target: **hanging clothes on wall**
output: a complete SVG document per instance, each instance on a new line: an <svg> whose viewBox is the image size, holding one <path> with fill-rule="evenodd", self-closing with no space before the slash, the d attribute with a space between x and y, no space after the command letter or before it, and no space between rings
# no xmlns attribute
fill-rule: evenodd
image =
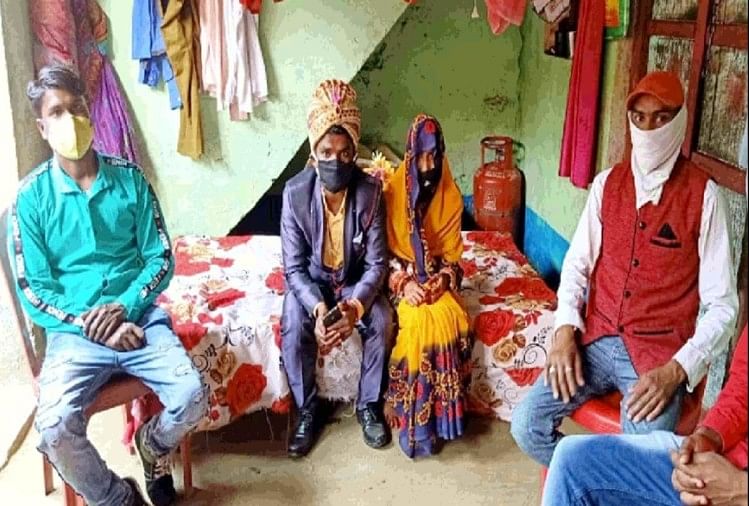
<svg viewBox="0 0 749 506"><path fill-rule="evenodd" d="M490 28L495 35L499 35L505 31L510 25L521 26L524 18L526 8L527 0L485 0Z"/></svg>
<svg viewBox="0 0 749 506"><path fill-rule="evenodd" d="M240 3L246 7L252 14L259 14L261 10L262 6L262 0L240 0ZM278 3L283 0L274 0L274 3Z"/></svg>
<svg viewBox="0 0 749 506"><path fill-rule="evenodd" d="M200 98L200 52L198 7L197 0L168 0L162 12L162 24L161 28L166 47L166 51L174 71L182 103L177 151L196 160L203 154L203 133L201 121Z"/></svg>
<svg viewBox="0 0 749 506"><path fill-rule="evenodd" d="M597 144L603 53L605 10L603 1L597 0L582 0L579 7L578 24L568 95L562 140L559 175L563 177L569 177L573 185L580 188L586 188L595 176L596 166Z"/></svg>
<svg viewBox="0 0 749 506"><path fill-rule="evenodd" d="M224 0L199 0L200 42L201 51L202 77L201 84L203 92L215 98L220 105L224 103L225 84L227 77L227 57L224 33Z"/></svg>
<svg viewBox="0 0 749 506"><path fill-rule="evenodd" d="M104 43L108 35L106 17L96 0L29 0L30 18L35 37L34 46L34 61L37 72L41 67L56 61L65 63L75 68L84 81L94 130L94 148L101 153L125 158L138 164L138 156L133 128L123 95L114 69L104 53Z"/></svg>
<svg viewBox="0 0 749 506"><path fill-rule="evenodd" d="M29 0L30 19L35 36L34 49L34 63L37 70L47 64L57 61L67 63L77 70L85 83L89 100L93 102L98 91L102 65L102 55L98 49L92 21L98 22L96 32L101 37L101 20L105 19L97 3L93 0ZM106 22L102 27L106 34ZM91 15L99 10L99 14Z"/></svg>
<svg viewBox="0 0 749 506"><path fill-rule="evenodd" d="M100 82L100 92L90 108L94 126L94 148L102 153L126 159L139 165L139 158L137 148L137 143L128 111L126 102L120 88L114 68L106 56L103 60L102 72Z"/></svg>
<svg viewBox="0 0 749 506"><path fill-rule="evenodd" d="M231 120L244 120L253 112L254 106L266 101L268 93L266 71L259 40L258 25L258 15L252 13L237 3L230 1L224 1L225 38L227 53L228 70L226 83L224 107L229 107Z"/></svg>
<svg viewBox="0 0 749 506"><path fill-rule="evenodd" d="M547 23L553 24L558 22L564 17L568 16L571 9L570 0L532 0L532 6L535 13Z"/></svg>
<svg viewBox="0 0 749 506"><path fill-rule="evenodd" d="M171 110L181 108L182 103L172 67L167 56L165 43L161 31L161 10L158 4L159 0L134 0L132 14L132 29L131 33L132 45L132 58L140 61L139 82L155 88L163 78L169 94Z"/></svg>
<svg viewBox="0 0 749 506"><path fill-rule="evenodd" d="M217 99L217 110L229 109L231 120L244 120L252 113L255 106L267 101L267 79L265 65L259 41L258 24L258 15L253 14L236 1L218 0L200 0L201 48L203 71L202 87L205 92Z"/></svg>

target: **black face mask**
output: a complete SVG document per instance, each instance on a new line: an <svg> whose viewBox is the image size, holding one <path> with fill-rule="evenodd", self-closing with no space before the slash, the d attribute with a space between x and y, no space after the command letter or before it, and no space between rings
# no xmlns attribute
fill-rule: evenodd
<svg viewBox="0 0 749 506"><path fill-rule="evenodd" d="M433 190L439 182L440 176L439 170L435 168L423 172L419 171L418 174L418 179L419 185L422 190L431 188Z"/></svg>
<svg viewBox="0 0 749 506"><path fill-rule="evenodd" d="M427 171L418 173L419 192L417 200L420 204L425 204L429 203L435 194L440 177L440 172L436 169L431 169Z"/></svg>
<svg viewBox="0 0 749 506"><path fill-rule="evenodd" d="M317 161L317 172L322 185L326 190L332 193L337 193L347 188L353 176L355 166L355 162L343 162L337 160Z"/></svg>

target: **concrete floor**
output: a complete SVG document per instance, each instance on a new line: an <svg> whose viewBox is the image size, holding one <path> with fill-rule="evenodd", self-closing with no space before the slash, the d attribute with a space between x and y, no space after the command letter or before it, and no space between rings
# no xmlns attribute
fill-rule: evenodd
<svg viewBox="0 0 749 506"><path fill-rule="evenodd" d="M447 444L439 456L414 462L408 460L394 444L380 451L365 447L356 419L341 413L326 429L318 445L308 457L300 461L293 461L285 457L282 442L286 418L271 415L271 426L274 430L275 441L270 440L270 429L262 413L238 421L220 431L194 436L194 482L200 490L180 503L187 505L354 505L444 505L448 504L514 506L539 504L539 467L521 453L512 440L507 423L481 419L471 420L468 433L462 440ZM41 456L35 449L37 435L32 429L19 451L0 474L0 505L61 505L59 487L49 498L43 495ZM122 425L121 411L113 410L94 416L89 429L91 439L112 468L121 475L135 476L142 483L142 475L137 456L130 456L119 443ZM175 478L181 488L180 471L175 468Z"/></svg>

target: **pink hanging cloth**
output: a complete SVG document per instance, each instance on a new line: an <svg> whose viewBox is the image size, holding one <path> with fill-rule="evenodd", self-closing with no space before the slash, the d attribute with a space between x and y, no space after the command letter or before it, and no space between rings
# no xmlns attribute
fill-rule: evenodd
<svg viewBox="0 0 749 506"><path fill-rule="evenodd" d="M262 6L262 0L240 0L240 3L248 9L253 14L259 14L261 10ZM274 0L275 4L280 2L283 0Z"/></svg>
<svg viewBox="0 0 749 506"><path fill-rule="evenodd" d="M563 132L559 173L560 177L569 177L574 187L587 188L596 173L596 165L599 106L603 56L604 32L604 3L599 0L582 0L579 8L578 23Z"/></svg>
<svg viewBox="0 0 749 506"><path fill-rule="evenodd" d="M505 31L510 25L520 26L522 24L526 10L527 0L485 0L488 14L488 20L491 30L495 35L499 35Z"/></svg>

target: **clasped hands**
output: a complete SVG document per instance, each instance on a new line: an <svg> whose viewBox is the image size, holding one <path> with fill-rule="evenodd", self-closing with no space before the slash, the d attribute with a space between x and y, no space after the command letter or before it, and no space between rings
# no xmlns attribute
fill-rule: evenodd
<svg viewBox="0 0 749 506"><path fill-rule="evenodd" d="M682 503L686 505L738 506L747 504L747 472L736 468L733 464L720 454L723 450L722 438L715 431L706 427L701 427L684 440L679 451L670 453L674 468L672 475L672 484L675 490L679 492Z"/></svg>
<svg viewBox="0 0 749 506"><path fill-rule="evenodd" d="M325 316L329 310L325 304L320 304L315 315L315 324L314 333L318 344L318 348L321 355L326 355L336 347L341 346L343 342L351 336L355 327L358 317L356 308L354 304L347 301L343 301L337 305L341 309L342 317L338 321L328 327L326 327L323 321Z"/></svg>
<svg viewBox="0 0 749 506"><path fill-rule="evenodd" d="M91 341L117 351L131 351L141 348L144 344L144 331L134 323L125 321L125 308L119 303L108 303L93 308L81 315L84 333Z"/></svg>
<svg viewBox="0 0 749 506"><path fill-rule="evenodd" d="M423 285L413 280L409 281L405 286L403 290L403 299L412 306L417 307L425 303L430 304L439 299L449 286L449 278L445 275L441 273L427 280Z"/></svg>

